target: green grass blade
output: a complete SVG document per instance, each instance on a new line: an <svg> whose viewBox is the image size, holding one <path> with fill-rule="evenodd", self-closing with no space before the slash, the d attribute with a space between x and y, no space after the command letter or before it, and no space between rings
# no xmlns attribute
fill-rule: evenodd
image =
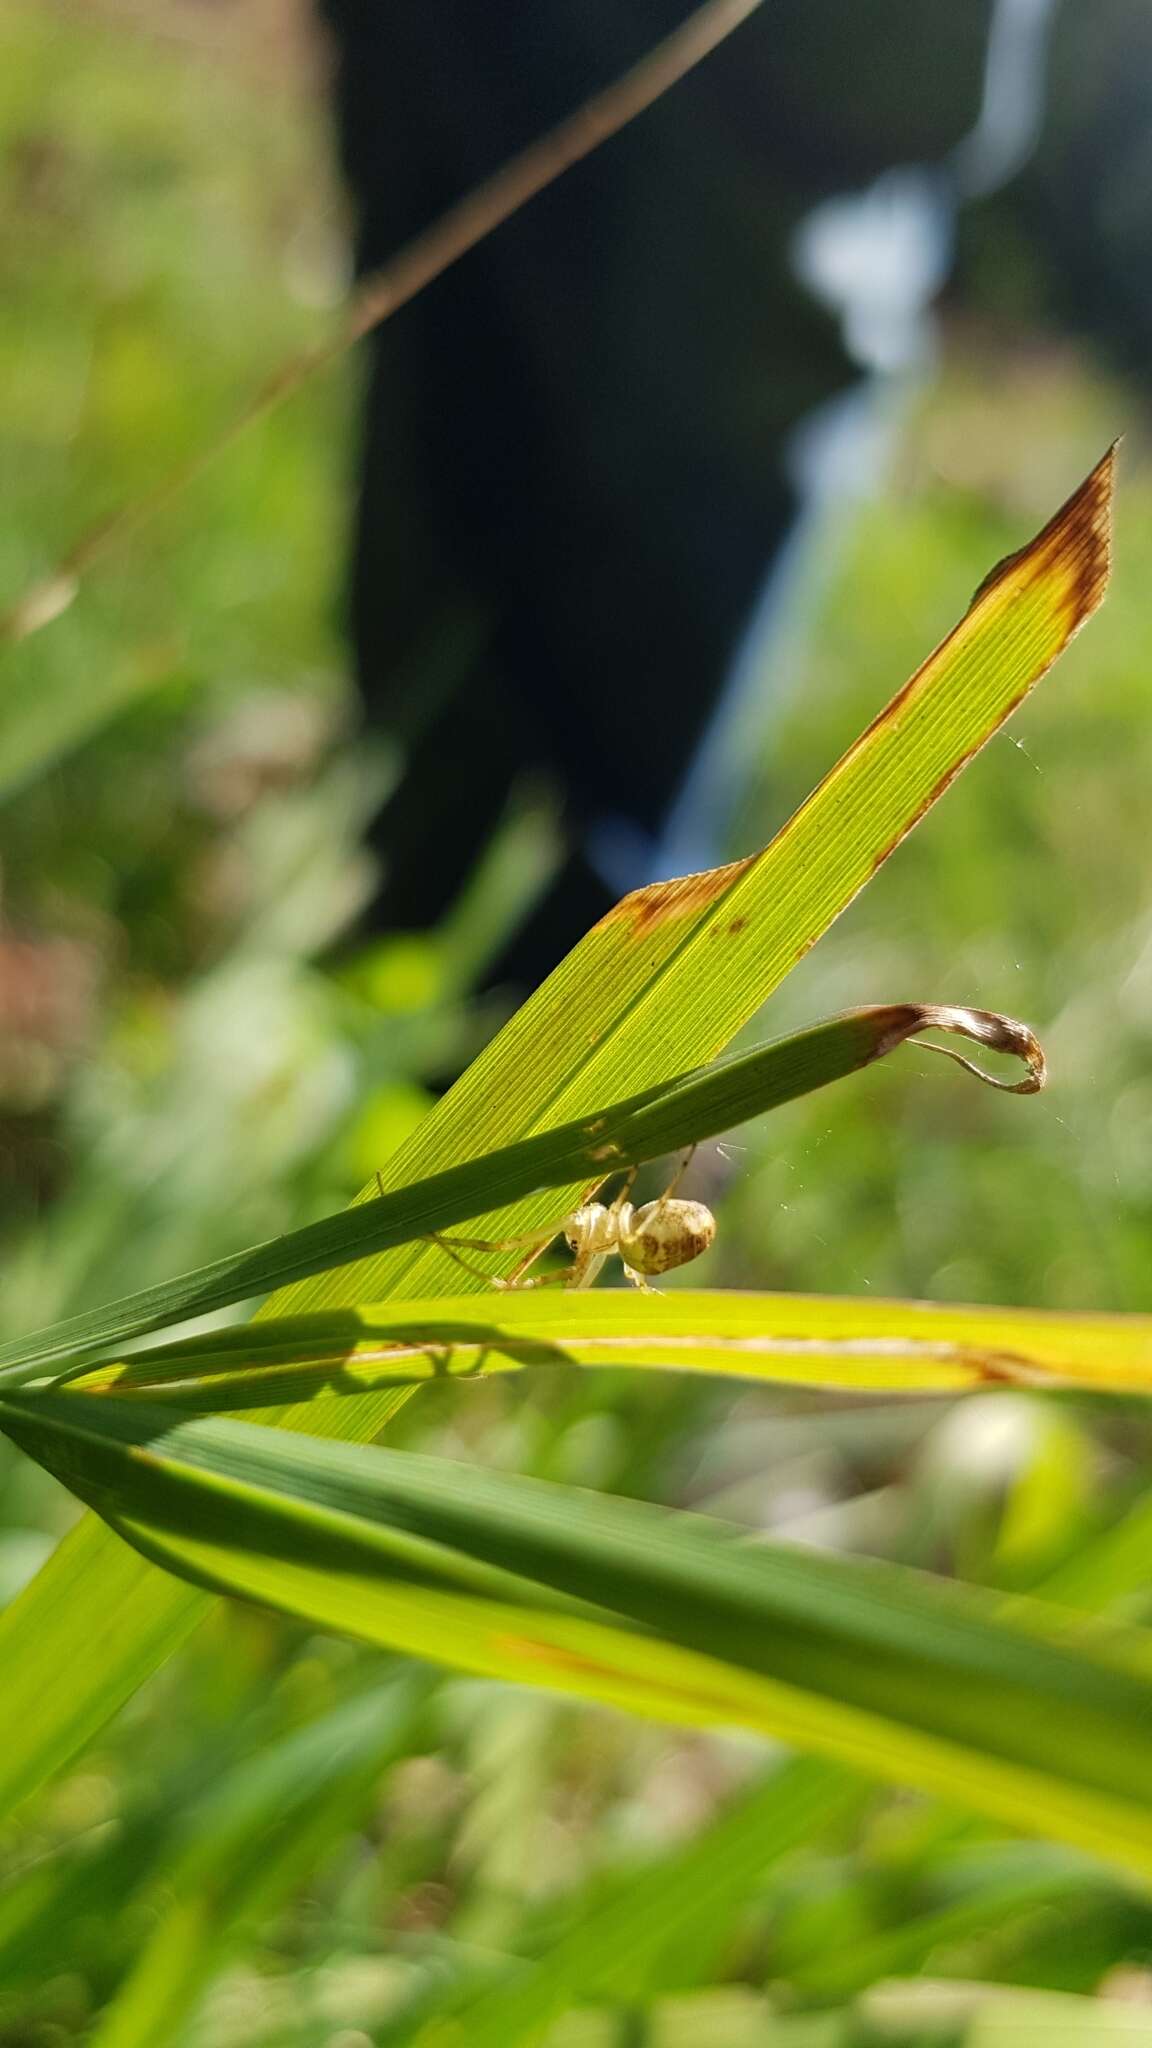
<svg viewBox="0 0 1152 2048"><path fill-rule="evenodd" d="M1014 1092L1035 1092L1044 1078L1043 1054L1027 1027L988 1012L904 1004L864 1007L699 1071L676 1077L596 1112L382 1195L270 1242L71 1319L0 1350L0 1379L12 1384L40 1374L44 1364L90 1348L123 1340L245 1300L296 1279L356 1261L367 1251L410 1243L542 1188L597 1184L605 1175L688 1146L846 1076L890 1053L917 1032L934 1027L954 1032L1024 1060L1029 1072Z"/></svg>
<svg viewBox="0 0 1152 2048"><path fill-rule="evenodd" d="M550 1364L670 1370L857 1392L954 1393L998 1383L1152 1394L1152 1317L846 1298L679 1289L663 1296L608 1289L579 1293L524 1290L477 1301L474 1295L359 1306L243 1325L82 1368L68 1385L87 1392L139 1395L209 1412L232 1412L319 1400L362 1401L389 1387L411 1387L447 1377L467 1379Z"/></svg>
<svg viewBox="0 0 1152 2048"><path fill-rule="evenodd" d="M47 1392L0 1398L0 1427L155 1559L213 1586L390 1647L510 1681L544 1684L677 1721L744 1724L898 1782L909 1782L1018 1827L1054 1834L1152 1877L1152 1635L1104 1628L1069 1611L990 1595L891 1566L748 1542L747 1531L699 1517L408 1453L317 1441L236 1421L180 1420L145 1404Z"/></svg>
<svg viewBox="0 0 1152 2048"><path fill-rule="evenodd" d="M839 2004L885 1979L911 1975L930 1966L932 1958L994 1934L1020 1916L1062 1906L1073 1911L1094 1893L1102 1900L1127 1895L1114 1874L1076 1854L1047 1843L1011 1844L979 1844L965 1857L963 1850L946 1866L947 1882L935 1890L930 1877L925 1888L932 1903L925 1910L920 1900L893 1925L847 1940L794 1966L794 1983L804 1996Z"/></svg>
<svg viewBox="0 0 1152 2048"><path fill-rule="evenodd" d="M411 2048L447 2048L465 2032L469 2048L529 2048L561 2014L575 2005L641 2002L672 1982L683 1984L684 1945L698 1965L709 1948L714 1952L731 1941L731 1920L790 1851L810 1843L858 1809L864 1794L859 1781L818 1760L806 1759L786 1763L739 1797L689 1845L598 1891L542 1957L529 1963L519 1961L491 1987L452 1995L407 2038Z"/></svg>
<svg viewBox="0 0 1152 2048"><path fill-rule="evenodd" d="M1114 454L1111 450L1033 542L993 570L961 621L847 752L763 851L729 866L633 892L595 927L515 1016L388 1165L385 1176L390 1186L569 1117L589 1113L624 1086L645 1088L721 1052L1034 686L1103 599L1110 567ZM460 1292L459 1278L431 1248L411 1246L367 1262L362 1270L314 1279L271 1306L274 1313L385 1297ZM557 1213L553 1200L537 1197L491 1216L483 1235L500 1236L535 1228Z"/></svg>
<svg viewBox="0 0 1152 2048"><path fill-rule="evenodd" d="M661 1082L717 1055L1027 694L1102 600L1109 571L1114 458L1108 455L1033 542L994 571L959 624L847 753L763 852L730 867L637 891L596 927L510 1022L383 1170L386 1187L397 1188ZM0 1666L6 1674L0 1709L0 1813L58 1768L192 1626L206 1605L140 1563L91 1519L72 1533L0 1621ZM443 1254L408 1246L303 1283L273 1297L271 1315L406 1295L459 1294L462 1277ZM490 1219L487 1236L541 1228L568 1199L531 1197ZM115 1646L79 1667L73 1649L95 1608L124 1615ZM377 1434L401 1397L394 1391L343 1409L364 1438ZM315 1425L308 1408L286 1424Z"/></svg>
<svg viewBox="0 0 1152 2048"><path fill-rule="evenodd" d="M304 1882L362 1812L383 1769L412 1737L414 1716L428 1687L407 1675L334 1708L230 1772L183 1818L181 1847L164 1868L145 1922L148 1930L132 1969L102 2014L89 2048L154 2048L157 2041L175 2041L202 1994L232 1952Z"/></svg>

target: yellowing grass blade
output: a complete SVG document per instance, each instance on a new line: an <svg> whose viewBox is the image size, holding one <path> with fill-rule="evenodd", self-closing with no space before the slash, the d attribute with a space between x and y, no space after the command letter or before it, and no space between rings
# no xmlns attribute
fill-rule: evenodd
<svg viewBox="0 0 1152 2048"><path fill-rule="evenodd" d="M1034 685L1101 601L1109 573L1113 462L1111 451L1031 544L987 578L964 617L762 853L721 869L634 892L598 925L524 1006L382 1171L393 1189L711 1060L723 1048ZM0 1621L0 1811L66 1760L203 1611L204 1599L147 1568L90 1519L75 1531ZM407 1295L459 1294L465 1279L442 1254L409 1246L274 1295L271 1314ZM480 1235L506 1235L539 1227L558 1211L552 1194L527 1199L476 1230ZM363 1404L329 1404L329 1427L349 1417L363 1439L376 1434L403 1395L392 1389ZM75 1659L94 1606L119 1616L116 1642L102 1642L100 1659ZM66 1672L68 1682L45 1692L45 1674ZM309 1428L308 1408L285 1423Z"/></svg>
<svg viewBox="0 0 1152 2048"><path fill-rule="evenodd" d="M535 1291L362 1305L255 1323L86 1367L67 1384L85 1392L136 1396L208 1412L239 1412L313 1401L312 1430L333 1435L314 1404L370 1401L383 1390L560 1364L686 1372L861 1393L956 1393L993 1386L1072 1387L1099 1392L1152 1394L1152 1316L1118 1316L852 1298L688 1290L649 1296L618 1290L556 1293Z"/></svg>

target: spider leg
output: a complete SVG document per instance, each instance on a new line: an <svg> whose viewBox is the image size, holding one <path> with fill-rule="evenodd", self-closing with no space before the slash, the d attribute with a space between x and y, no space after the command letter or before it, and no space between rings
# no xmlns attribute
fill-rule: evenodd
<svg viewBox="0 0 1152 2048"><path fill-rule="evenodd" d="M563 1268L556 1272L530 1278L525 1277L529 1268L551 1242L557 1232L550 1230L544 1233L527 1234L502 1240L481 1240L448 1236L438 1233L429 1233L425 1240L443 1251L465 1271L484 1280L491 1287L499 1291L510 1291L568 1282L579 1269L578 1265ZM462 1250L490 1251L521 1248L528 1247L525 1255L507 1276L494 1274L462 1256Z"/></svg>
<svg viewBox="0 0 1152 2048"><path fill-rule="evenodd" d="M524 1268L517 1269L517 1275L506 1278L493 1278L490 1283L501 1291L535 1289L553 1285L579 1285L572 1277L578 1269L572 1266L552 1270L543 1274L519 1278Z"/></svg>
<svg viewBox="0 0 1152 2048"><path fill-rule="evenodd" d="M528 1251L507 1276L489 1276L493 1285L502 1291L540 1287L544 1285L566 1282L572 1269L566 1267L557 1272L527 1277L528 1269L547 1247L552 1237L538 1238L520 1241L529 1243Z"/></svg>
<svg viewBox="0 0 1152 2048"><path fill-rule="evenodd" d="M637 1291L649 1294L655 1294L661 1291L652 1287L643 1275L624 1264L623 1271L626 1278Z"/></svg>
<svg viewBox="0 0 1152 2048"><path fill-rule="evenodd" d="M446 1248L455 1247L468 1250L491 1251L528 1248L543 1250L558 1233L556 1229L550 1228L544 1232L539 1231L497 1240L462 1237L454 1233L450 1236L437 1232L428 1233L425 1239Z"/></svg>
<svg viewBox="0 0 1152 2048"><path fill-rule="evenodd" d="M582 1254L578 1253L573 1264L568 1270L568 1284L573 1289L583 1289L592 1286L603 1267L608 1256L607 1252L592 1252Z"/></svg>
<svg viewBox="0 0 1152 2048"><path fill-rule="evenodd" d="M424 1241L434 1244L466 1272L483 1279L490 1285L502 1290L523 1284L521 1276L546 1247L555 1233L497 1241L450 1237L431 1232ZM527 1256L520 1261L508 1277L493 1275L461 1254L465 1250L489 1251L520 1248L529 1245Z"/></svg>
<svg viewBox="0 0 1152 2048"><path fill-rule="evenodd" d="M491 1283L493 1277L479 1266L463 1256L455 1247L453 1242L433 1232L425 1241L433 1244L444 1253L465 1272Z"/></svg>
<svg viewBox="0 0 1152 2048"><path fill-rule="evenodd" d="M696 1144L692 1144L688 1149L681 1160L671 1180L657 1200L662 1205L673 1197L692 1161L698 1148Z"/></svg>
<svg viewBox="0 0 1152 2048"><path fill-rule="evenodd" d="M610 1206L613 1212L618 1212L623 1207L630 1195L639 1171L638 1165L633 1165L628 1171L620 1188L617 1192Z"/></svg>

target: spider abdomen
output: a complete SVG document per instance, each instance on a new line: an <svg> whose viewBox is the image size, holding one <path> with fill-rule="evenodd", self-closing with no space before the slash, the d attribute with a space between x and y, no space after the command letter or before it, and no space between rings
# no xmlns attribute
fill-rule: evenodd
<svg viewBox="0 0 1152 2048"><path fill-rule="evenodd" d="M626 1266L635 1272L648 1277L657 1276L695 1259L711 1246L716 1232L715 1219L707 1206L699 1201L664 1197L648 1203L620 1218L619 1249Z"/></svg>

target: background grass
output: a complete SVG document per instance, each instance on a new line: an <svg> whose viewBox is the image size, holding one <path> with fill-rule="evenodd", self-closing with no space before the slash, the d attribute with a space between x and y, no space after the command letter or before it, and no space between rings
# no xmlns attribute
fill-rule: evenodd
<svg viewBox="0 0 1152 2048"><path fill-rule="evenodd" d="M45 2048L130 2024L136 1959L198 1929L209 1961L188 2044L446 2041L447 2013L485 1993L493 2042L548 2037L558 2048L681 2041L831 2043L1028 2037L1008 1991L947 1992L917 1976L1079 1995L1141 1985L1152 1942L1148 1905L1069 1852L1009 1840L926 1801L805 1783L802 1827L725 1886L742 1798L771 1809L765 1747L745 1738L684 1735L511 1689L440 1679L415 1712L390 1693L378 1721L357 1702L391 1677L382 1658L239 1609L224 1610L2 1843L0 2044ZM366 886L358 827L395 768L385 743L354 744L338 616L354 364L261 427L100 574L67 617L5 658L0 989L0 1318L5 1336L322 1213L352 1192L411 1126L437 1079L484 1042L500 1010L469 991L515 908L515 877L550 844L548 814L527 794L471 894L442 931L330 957ZM1092 633L789 982L765 1021L779 1032L851 1003L900 997L977 1002L1025 1016L1044 1036L1054 1079L1035 1103L988 1097L917 1055L785 1111L699 1164L698 1191L720 1197L721 1240L693 1281L1147 1310L1152 1165L1148 814L1152 487L1133 396L1050 335L948 331L940 374L908 418L892 471L832 562L817 625L777 660L757 782L731 851L758 844L941 633L990 563L1031 530L1126 424L1117 580ZM119 12L13 4L3 10L1 252L14 311L0 336L0 588L13 596L82 528L220 427L268 364L315 332L342 284L343 239L310 65L279 10ZM1040 1586L1076 1552L1085 1603L1108 1598L1109 1535L1143 1499L1151 1433L1134 1405L1021 1397L870 1404L625 1375L548 1373L420 1393L390 1439L485 1464L714 1510L741 1522L1010 1587ZM50 1482L0 1448L0 1592L17 1588L72 1513ZM279 1819L301 1760L344 1756L306 1868ZM671 1946L635 1934L609 1972L603 1930L671 1912L677 1879L693 1904ZM233 1825L264 1849L218 1914L212 1849ZM1087 2043L1099 2007L1060 2009Z"/></svg>

